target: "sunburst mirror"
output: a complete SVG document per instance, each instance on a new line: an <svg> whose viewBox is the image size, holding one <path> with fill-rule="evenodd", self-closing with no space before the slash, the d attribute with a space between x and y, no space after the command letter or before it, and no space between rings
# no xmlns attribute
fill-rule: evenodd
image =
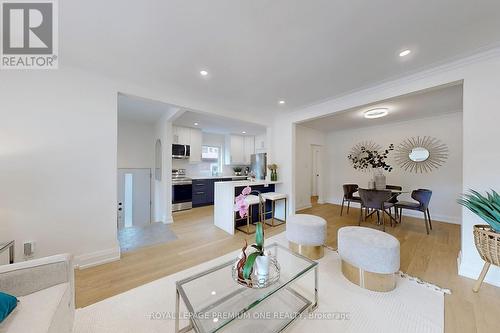
<svg viewBox="0 0 500 333"><path fill-rule="evenodd" d="M352 165L353 163L353 159L349 158L349 156L356 157L359 161L359 159L364 157L363 154L367 154L366 151L381 151L382 147L376 143L372 141L363 141L358 143L354 146L351 149L348 157ZM359 171L366 172L370 170L367 168L354 168Z"/></svg>
<svg viewBox="0 0 500 333"><path fill-rule="evenodd" d="M397 164L405 171L419 173L430 172L438 168L444 164L448 156L448 146L437 139L429 136L419 136L406 139L397 146L395 150L395 159Z"/></svg>

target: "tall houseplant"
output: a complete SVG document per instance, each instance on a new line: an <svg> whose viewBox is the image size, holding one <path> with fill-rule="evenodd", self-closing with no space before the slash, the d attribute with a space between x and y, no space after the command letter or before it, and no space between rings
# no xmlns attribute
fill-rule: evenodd
<svg viewBox="0 0 500 333"><path fill-rule="evenodd" d="M480 256L485 262L484 266L476 283L473 288L473 292L478 292L481 285L491 264L500 266L500 195L494 190L490 193L487 192L485 196L474 190L469 190L469 194L464 194L457 200L459 204L467 208L487 223L487 225L475 225L473 231L475 244Z"/></svg>

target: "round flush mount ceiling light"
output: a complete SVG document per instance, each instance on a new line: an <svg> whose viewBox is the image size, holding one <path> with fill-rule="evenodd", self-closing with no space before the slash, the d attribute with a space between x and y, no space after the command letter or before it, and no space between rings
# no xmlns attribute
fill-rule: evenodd
<svg viewBox="0 0 500 333"><path fill-rule="evenodd" d="M377 109L372 109L364 112L364 117L368 119L373 119L383 117L387 115L388 113L388 109L386 108L375 108Z"/></svg>
<svg viewBox="0 0 500 333"><path fill-rule="evenodd" d="M280 100L278 103L281 105L285 104L285 101L284 100Z"/></svg>
<svg viewBox="0 0 500 333"><path fill-rule="evenodd" d="M400 58L401 57L404 57L410 54L411 52L411 50L407 49L402 51L399 53Z"/></svg>
<svg viewBox="0 0 500 333"><path fill-rule="evenodd" d="M208 74L209 73L205 70L201 70L200 73L201 76L207 76Z"/></svg>

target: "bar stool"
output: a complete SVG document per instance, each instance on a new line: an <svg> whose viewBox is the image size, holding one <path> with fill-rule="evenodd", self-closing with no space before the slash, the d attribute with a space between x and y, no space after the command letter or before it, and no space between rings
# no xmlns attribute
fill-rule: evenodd
<svg viewBox="0 0 500 333"><path fill-rule="evenodd" d="M247 220L246 226L246 230L244 230L244 226L237 226L236 229L243 232L247 234L251 234L255 233L255 228L251 233L250 230L250 225L252 224L253 218L252 214L253 210L253 206L258 205L259 205L259 220L257 221L261 221L262 217L262 213L263 209L261 204L265 202L265 199L261 198L261 200L259 203L259 196L257 195L248 195L245 199L245 200L248 205L248 213L246 217L247 218L237 218L237 214L239 213L235 212L235 221Z"/></svg>
<svg viewBox="0 0 500 333"><path fill-rule="evenodd" d="M271 201L271 210L269 211L265 211L266 209L264 204L264 208L263 211L264 219L265 223L273 227L275 226L274 220L280 221L280 223L275 225L280 225L287 222L286 221L287 199L287 198L286 194L279 193L275 192L268 192L266 193L262 193L262 197L265 201L267 200ZM284 200L285 208L285 218L284 220L276 218L275 215L275 210L276 202L282 200ZM266 218L268 213L271 213L271 224L268 223Z"/></svg>

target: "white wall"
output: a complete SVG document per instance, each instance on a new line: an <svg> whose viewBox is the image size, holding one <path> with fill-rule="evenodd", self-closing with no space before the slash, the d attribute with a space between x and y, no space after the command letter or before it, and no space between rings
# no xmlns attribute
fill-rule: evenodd
<svg viewBox="0 0 500 333"><path fill-rule="evenodd" d="M155 125L150 123L136 121L118 116L118 168L154 168L155 162Z"/></svg>
<svg viewBox="0 0 500 333"><path fill-rule="evenodd" d="M307 208L311 206L312 184L312 145L317 145L322 147L323 156L325 157L326 153L326 133L309 128L297 125L296 128L295 147L296 151L295 166L296 170L295 175L296 190L295 200L296 210ZM318 187L318 192L320 200L324 201L324 193L325 193L323 184L327 181L328 170L324 164L325 158L323 158L323 162L320 168L322 170Z"/></svg>
<svg viewBox="0 0 500 333"><path fill-rule="evenodd" d="M500 95L497 90L500 85L500 48L492 50L392 81L387 82L334 99L317 104L286 114L279 115L273 120L272 140L274 148L273 155L275 162L283 166L280 176L284 183L279 188L287 191L292 199L295 195L294 184L295 170L294 165L295 123L312 119L351 108L364 105L452 82L463 81L464 87L463 132L463 191L470 187L483 191L492 188L500 189L500 174L496 166L500 164L500 151L496 140L500 113L495 111L500 104ZM472 237L472 228L474 224L484 223L481 219L462 209L462 243L461 260L459 274L476 279L484 263L477 254ZM500 269L493 266L484 281L500 286ZM293 212L294 199L292 200L289 211Z"/></svg>
<svg viewBox="0 0 500 333"><path fill-rule="evenodd" d="M75 70L63 69L50 71L2 71L0 78L0 220L2 239L16 239L16 261L22 260L23 242L31 240L36 242L36 258L67 251L75 255L76 263L84 265L119 258L119 248L116 235L116 199L117 91L115 86L108 80Z"/></svg>
<svg viewBox="0 0 500 333"><path fill-rule="evenodd" d="M346 183L354 183L366 188L369 180L374 176L371 171L363 172L355 170L347 158L352 147L361 141L372 141L386 148L392 143L396 146L406 138L428 136L435 137L447 145L449 149L449 157L443 166L428 173L410 173L405 171L396 164L394 158L394 150L389 155L387 163L393 167L393 171L386 174L387 184L401 185L406 192L421 188L433 189L433 193L430 205L431 217L436 220L454 223L461 223L461 207L456 204L456 199L462 191L462 113L455 113L437 117L414 120L386 125L332 132L328 134L327 145L328 173L329 177L328 186L328 202L337 204L341 204L343 194L342 185ZM410 200L411 198L409 194L400 195L399 200ZM404 211L405 214L422 217L422 215L411 211Z"/></svg>
<svg viewBox="0 0 500 333"><path fill-rule="evenodd" d="M161 180L156 180L153 176L154 182L154 202L154 220L165 223L173 223L173 219L171 214L172 210L171 183L172 157L172 124L168 119L173 115L168 113L155 123L154 132L154 142L159 139L162 145L162 175Z"/></svg>

